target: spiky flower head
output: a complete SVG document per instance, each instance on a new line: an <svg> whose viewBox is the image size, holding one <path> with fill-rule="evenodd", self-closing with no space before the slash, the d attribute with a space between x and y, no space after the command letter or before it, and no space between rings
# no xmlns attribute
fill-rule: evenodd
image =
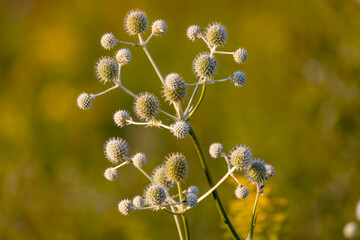
<svg viewBox="0 0 360 240"><path fill-rule="evenodd" d="M124 26L129 35L136 35L147 30L148 23L146 15L143 11L137 10L132 10L128 12L124 20Z"/></svg>
<svg viewBox="0 0 360 240"><path fill-rule="evenodd" d="M175 102L182 102L187 93L186 89L185 82L177 73L171 73L166 76L165 81L163 92L166 100L170 102L170 103Z"/></svg>
<svg viewBox="0 0 360 240"><path fill-rule="evenodd" d="M187 190L188 193L192 193L196 195L197 197L199 194L199 189L195 186L190 186Z"/></svg>
<svg viewBox="0 0 360 240"><path fill-rule="evenodd" d="M275 170L273 166L269 164L265 164L266 172L266 177L267 179L273 177L275 173Z"/></svg>
<svg viewBox="0 0 360 240"><path fill-rule="evenodd" d="M92 98L86 93L82 93L78 96L77 100L77 104L80 109L85 110L86 110L92 107Z"/></svg>
<svg viewBox="0 0 360 240"><path fill-rule="evenodd" d="M235 87L240 87L245 84L246 80L246 76L245 73L244 73L240 71L236 71L235 73L234 71L234 75L231 79L232 82L234 83Z"/></svg>
<svg viewBox="0 0 360 240"><path fill-rule="evenodd" d="M180 153L173 153L168 157L166 159L165 166L166 174L169 180L176 182L184 181L187 178L189 170L189 166L184 155Z"/></svg>
<svg viewBox="0 0 360 240"><path fill-rule="evenodd" d="M232 151L230 155L230 163L239 170L242 171L244 171L249 165L252 160L252 154L250 149L246 146L236 146Z"/></svg>
<svg viewBox="0 0 360 240"><path fill-rule="evenodd" d="M123 66L130 62L130 61L132 57L132 55L129 49L125 48L121 48L123 49L118 50L115 57L118 63L122 66Z"/></svg>
<svg viewBox="0 0 360 240"><path fill-rule="evenodd" d="M126 141L120 138L111 138L106 142L105 149L105 154L109 161L113 163L114 164L116 164L124 159L127 154L129 149Z"/></svg>
<svg viewBox="0 0 360 240"><path fill-rule="evenodd" d="M106 50L110 50L111 49L115 46L116 46L117 42L117 40L113 35L112 33L107 33L103 35L101 39L101 43L102 47L106 49Z"/></svg>
<svg viewBox="0 0 360 240"><path fill-rule="evenodd" d="M197 195L193 194L194 193L190 193L186 195L186 205L190 207L191 208L196 207L198 203L198 199Z"/></svg>
<svg viewBox="0 0 360 240"><path fill-rule="evenodd" d="M155 184L151 184L153 185L148 186L144 194L146 203L151 206L158 206L162 204L165 201L166 197L166 193L163 187Z"/></svg>
<svg viewBox="0 0 360 240"><path fill-rule="evenodd" d="M110 181L114 181L118 176L118 173L116 169L114 168L107 168L104 173L105 178Z"/></svg>
<svg viewBox="0 0 360 240"><path fill-rule="evenodd" d="M244 186L240 184L236 189L235 192L236 197L239 199L243 199L247 197L249 193L248 189Z"/></svg>
<svg viewBox="0 0 360 240"><path fill-rule="evenodd" d="M135 102L135 111L139 117L145 120L150 120L155 117L158 113L159 109L159 100L152 94L145 92L146 93L141 93L137 100Z"/></svg>
<svg viewBox="0 0 360 240"><path fill-rule="evenodd" d="M265 164L260 160L255 160L251 162L247 170L246 174L249 180L254 183L259 184L260 184L266 180L267 178L265 177L267 177Z"/></svg>
<svg viewBox="0 0 360 240"><path fill-rule="evenodd" d="M359 235L359 231L357 223L352 221L353 222L349 222L344 226L343 231L343 233L345 237L346 238L351 239Z"/></svg>
<svg viewBox="0 0 360 240"><path fill-rule="evenodd" d="M227 38L227 32L225 28L222 24L218 23L211 23L206 29L206 35L205 35L208 42L213 46L220 46L224 44Z"/></svg>
<svg viewBox="0 0 360 240"><path fill-rule="evenodd" d="M187 30L187 37L192 41L194 41L201 38L202 34L201 32L201 28L199 26L193 25L191 26L189 26Z"/></svg>
<svg viewBox="0 0 360 240"><path fill-rule="evenodd" d="M216 71L217 67L217 63L215 59L209 55L205 53L201 53L203 54L198 55L193 62L193 69L197 76L200 77L211 77Z"/></svg>
<svg viewBox="0 0 360 240"><path fill-rule="evenodd" d="M165 167L166 166L162 165L154 169L152 177L155 182L159 185L167 189L172 188L173 186L173 182L168 179L166 173Z"/></svg>
<svg viewBox="0 0 360 240"><path fill-rule="evenodd" d="M126 110L119 110L116 112L115 113L113 117L114 121L117 126L122 128L123 127L127 125L128 124L127 121L129 121L131 118L129 114Z"/></svg>
<svg viewBox="0 0 360 240"><path fill-rule="evenodd" d="M241 48L237 50L233 53L233 57L235 61L235 62L239 63L239 64L244 62L247 58L248 55L246 50L243 48Z"/></svg>
<svg viewBox="0 0 360 240"><path fill-rule="evenodd" d="M117 78L119 69L117 64L116 63L112 58L108 57L103 57L97 62L96 69L97 75L99 79L105 83L107 82L111 82L113 80Z"/></svg>
<svg viewBox="0 0 360 240"><path fill-rule="evenodd" d="M143 208L144 206L144 199L140 196L135 196L133 199L132 204L137 208Z"/></svg>
<svg viewBox="0 0 360 240"><path fill-rule="evenodd" d="M209 150L210 156L213 158L218 158L222 156L223 146L221 143L214 143L210 146Z"/></svg>
<svg viewBox="0 0 360 240"><path fill-rule="evenodd" d="M147 158L146 160L146 155L143 153L138 153L133 156L132 161L135 167L140 168L141 168L146 164Z"/></svg>
<svg viewBox="0 0 360 240"><path fill-rule="evenodd" d="M153 35L157 36L161 36L161 35L165 34L166 30L167 30L167 26L165 22L166 21L160 20L156 20L152 25L152 31Z"/></svg>
<svg viewBox="0 0 360 240"><path fill-rule="evenodd" d="M118 205L118 209L121 214L125 216L128 216L132 211L132 202L129 200L127 199L123 199L125 200L120 201Z"/></svg>
<svg viewBox="0 0 360 240"><path fill-rule="evenodd" d="M188 135L190 131L190 127L189 123L181 120L179 120L170 126L171 130L171 131L174 135L175 136L179 139L183 139Z"/></svg>

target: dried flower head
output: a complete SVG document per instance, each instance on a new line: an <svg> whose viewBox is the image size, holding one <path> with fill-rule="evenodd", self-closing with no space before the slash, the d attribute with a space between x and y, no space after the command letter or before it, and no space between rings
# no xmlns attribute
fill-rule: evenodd
<svg viewBox="0 0 360 240"><path fill-rule="evenodd" d="M120 65L121 66L123 66L130 62L130 61L132 57L132 55L129 49L125 48L121 48L123 49L118 50L115 57L117 61Z"/></svg>
<svg viewBox="0 0 360 240"><path fill-rule="evenodd" d="M273 177L275 173L275 170L273 166L269 164L265 164L266 172L266 177L267 179Z"/></svg>
<svg viewBox="0 0 360 240"><path fill-rule="evenodd" d="M127 121L129 121L131 118L129 114L126 110L120 110L116 112L113 117L115 124L119 127L123 127L127 125L128 124Z"/></svg>
<svg viewBox="0 0 360 240"><path fill-rule="evenodd" d="M132 211L132 202L129 200L127 199L123 199L125 200L120 201L118 205L118 209L121 214L125 216L128 216Z"/></svg>
<svg viewBox="0 0 360 240"><path fill-rule="evenodd" d="M184 181L187 178L189 170L189 166L184 155L180 153L173 153L168 157L166 159L165 166L166 174L169 180L176 182Z"/></svg>
<svg viewBox="0 0 360 240"><path fill-rule="evenodd" d="M168 179L166 173L165 167L166 166L162 165L154 169L152 176L153 180L159 185L167 189L172 188L173 186L173 182Z"/></svg>
<svg viewBox="0 0 360 240"><path fill-rule="evenodd" d="M177 73L171 73L166 76L164 85L163 92L164 95L166 100L170 102L182 102L187 93L186 89L185 82Z"/></svg>
<svg viewBox="0 0 360 240"><path fill-rule="evenodd" d="M136 196L135 198L134 196L132 203L135 207L140 209L144 207L144 199L140 196Z"/></svg>
<svg viewBox="0 0 360 240"><path fill-rule="evenodd" d="M246 174L249 180L253 183L260 184L266 180L267 178L265 177L267 177L265 164L260 160L255 160L251 162L247 170Z"/></svg>
<svg viewBox="0 0 360 240"><path fill-rule="evenodd" d="M166 197L166 193L163 187L158 185L153 184L149 186L148 186L144 194L146 203L151 206L158 206L162 204L165 201Z"/></svg>
<svg viewBox="0 0 360 240"><path fill-rule="evenodd" d="M129 35L136 35L142 32L146 31L148 24L146 15L143 11L137 10L131 10L126 16L124 22L124 26Z"/></svg>
<svg viewBox="0 0 360 240"><path fill-rule="evenodd" d="M116 180L117 176L118 178L118 173L116 169L114 168L107 168L104 173L105 178L110 181L112 181Z"/></svg>
<svg viewBox="0 0 360 240"><path fill-rule="evenodd" d="M143 153L138 153L133 156L132 161L135 167L140 168L141 168L146 164L147 158L146 160L146 155Z"/></svg>
<svg viewBox="0 0 360 240"><path fill-rule="evenodd" d="M236 71L235 73L234 71L234 75L231 79L232 82L234 83L235 87L240 87L245 84L246 80L246 76L245 73L244 73L240 71Z"/></svg>
<svg viewBox="0 0 360 240"><path fill-rule="evenodd" d="M165 34L166 30L167 30L167 26L165 22L166 21L160 20L156 20L152 25L152 31L153 35L157 36L161 36L161 35Z"/></svg>
<svg viewBox="0 0 360 240"><path fill-rule="evenodd" d="M240 184L236 189L235 192L236 197L239 199L243 199L247 197L249 193L248 189L244 186Z"/></svg>
<svg viewBox="0 0 360 240"><path fill-rule="evenodd" d="M218 158L222 156L223 147L221 143L214 143L210 146L209 150L210 156L213 158Z"/></svg>
<svg viewBox="0 0 360 240"><path fill-rule="evenodd" d="M231 153L230 156L230 163L239 170L242 171L243 171L247 168L250 163L252 159L252 157L251 150L246 146L239 146L235 148L234 148Z"/></svg>
<svg viewBox="0 0 360 240"><path fill-rule="evenodd" d="M217 67L217 63L215 59L209 55L205 53L201 53L203 54L198 55L193 62L193 69L197 76L200 77L206 77L210 78L216 71Z"/></svg>
<svg viewBox="0 0 360 240"><path fill-rule="evenodd" d="M77 99L77 103L79 108L83 110L86 110L92 107L92 100L90 96L86 93L83 93L79 95Z"/></svg>
<svg viewBox="0 0 360 240"><path fill-rule="evenodd" d="M196 195L197 197L199 194L199 189L195 186L191 186L187 189L187 193L192 193Z"/></svg>
<svg viewBox="0 0 360 240"><path fill-rule="evenodd" d="M190 193L186 195L186 205L191 208L196 207L198 203L198 198L196 194Z"/></svg>
<svg viewBox="0 0 360 240"><path fill-rule="evenodd" d="M117 64L116 63L112 58L108 57L103 57L97 62L96 69L98 78L105 83L108 82L110 82L117 78L119 69Z"/></svg>
<svg viewBox="0 0 360 240"><path fill-rule="evenodd" d="M189 26L187 30L187 37L192 41L194 41L201 38L202 34L201 32L201 28L199 26L193 25L191 26Z"/></svg>
<svg viewBox="0 0 360 240"><path fill-rule="evenodd" d="M117 42L117 40L113 35L112 33L107 33L103 35L101 39L101 43L102 47L106 49L106 50L110 50L111 49L115 46L116 46Z"/></svg>
<svg viewBox="0 0 360 240"><path fill-rule="evenodd" d="M235 62L239 63L239 64L244 62L247 58L248 55L246 50L243 48L241 48L237 50L233 53L233 57L235 61Z"/></svg>
<svg viewBox="0 0 360 240"><path fill-rule="evenodd" d="M106 142L105 149L105 154L109 161L113 163L114 164L116 164L124 159L128 152L128 145L126 141L120 138L111 138Z"/></svg>
<svg viewBox="0 0 360 240"><path fill-rule="evenodd" d="M214 24L210 24L206 29L206 35L205 35L208 42L213 46L220 46L224 44L227 38L227 32L225 28L222 24L218 23L212 23Z"/></svg>
<svg viewBox="0 0 360 240"><path fill-rule="evenodd" d="M175 136L179 139L183 139L188 135L190 131L190 127L189 123L181 120L176 122L170 126L171 130L171 131L174 135Z"/></svg>
<svg viewBox="0 0 360 240"><path fill-rule="evenodd" d="M137 100L135 102L135 111L140 118L146 120L150 120L155 117L158 113L159 109L159 100L152 94L145 92L146 93L141 93Z"/></svg>

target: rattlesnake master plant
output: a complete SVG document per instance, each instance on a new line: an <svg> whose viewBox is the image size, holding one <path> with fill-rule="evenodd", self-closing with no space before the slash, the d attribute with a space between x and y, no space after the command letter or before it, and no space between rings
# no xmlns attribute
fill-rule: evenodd
<svg viewBox="0 0 360 240"><path fill-rule="evenodd" d="M243 86L246 81L246 75L240 71L236 71L229 77L221 79L214 78L218 67L216 55L220 54L231 55L236 63L244 63L248 55L246 49L240 48L233 52L218 51L217 48L224 45L228 39L227 29L221 23L210 23L203 33L199 26L193 25L188 28L186 32L187 38L192 41L203 40L209 51L199 53L193 60L193 70L196 81L188 84L179 73L169 71L165 78L148 51L147 46L153 37L159 37L166 33L168 25L162 20L156 20L151 25L151 32L147 39L143 40L143 35L149 27L148 19L145 13L139 10L131 10L125 17L124 26L127 33L131 36L137 36L138 43L120 41L111 33L104 34L99 42L105 50L112 50L119 44L142 48L157 74L161 82L160 91L163 96L163 100L169 102L174 108L174 113L168 113L161 109L160 98L149 92L134 93L125 87L121 78L121 70L131 61L136 59L128 48L122 48L110 57L101 57L95 67L99 80L105 84L113 83L113 86L106 90L97 94L81 93L76 101L80 109L86 110L92 107L95 98L117 88L121 89L133 98L134 108L133 110L139 121L134 120L129 111L121 109L115 112L113 116L114 124L118 127L125 127L131 125L151 126L166 129L176 138L183 139L190 136L195 148L207 179L210 189L200 196L200 190L194 185L189 186L185 191L182 187L189 174L195 174L190 171L191 162L181 153L170 153L159 166L154 169L151 176L144 167L148 159L144 153L131 154L128 144L125 140L118 137L109 139L105 144L105 156L114 166L106 169L104 175L107 180L113 181L119 177L119 168L128 165L132 165L149 180L149 184L144 191L143 196L137 195L131 200L125 199L120 201L118 207L121 214L126 216L137 210L163 210L173 215L178 231L180 239L190 239L189 227L186 216L187 212L200 204L203 199L212 194L216 202L216 206L233 239L241 239L228 218L216 189L229 177L234 178L238 185L234 192L237 199L244 199L249 195L249 190L237 180L234 174L237 171L247 177L250 183L256 184L257 189L250 229L247 239L252 239L255 225L255 217L258 198L263 192L264 182L274 175L275 171L273 167L259 159L254 160L253 155L249 147L243 145L234 147L227 155L221 143L215 143L210 146L209 153L212 158L224 158L228 169L224 177L214 184L205 159L205 154L195 133L189 121L203 101L207 85L220 82L230 81L237 87ZM183 224L178 220L179 215L182 219ZM200 96L197 92L201 88ZM149 161L153 161L150 157Z"/></svg>

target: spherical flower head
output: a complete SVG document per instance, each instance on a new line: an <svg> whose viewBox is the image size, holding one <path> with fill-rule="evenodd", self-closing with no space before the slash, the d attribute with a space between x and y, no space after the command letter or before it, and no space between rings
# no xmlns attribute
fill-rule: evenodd
<svg viewBox="0 0 360 240"><path fill-rule="evenodd" d="M192 41L194 41L201 38L202 34L201 32L201 28L199 26L193 25L191 26L189 26L187 30L187 37Z"/></svg>
<svg viewBox="0 0 360 240"><path fill-rule="evenodd" d="M125 48L121 48L123 49L118 50L115 57L118 63L122 66L123 66L130 62L130 61L132 57L132 55L129 49Z"/></svg>
<svg viewBox="0 0 360 240"><path fill-rule="evenodd" d="M250 149L246 146L239 146L235 148L234 148L231 153L230 156L230 161L231 165L232 165L238 169L238 170L243 171L247 168L252 160L252 154Z"/></svg>
<svg viewBox="0 0 360 240"><path fill-rule="evenodd" d="M166 173L165 166L163 165L156 167L155 170L153 172L152 177L155 182L159 185L167 189L169 189L173 187L173 182L168 180Z"/></svg>
<svg viewBox="0 0 360 240"><path fill-rule="evenodd" d="M168 75L167 75L165 79L165 82L163 92L166 100L170 102L170 103L175 102L182 102L187 93L186 88L185 81L176 73L172 73Z"/></svg>
<svg viewBox="0 0 360 240"><path fill-rule="evenodd" d="M246 76L245 73L244 73L240 71L236 71L235 73L234 71L234 75L232 79L230 80L234 83L235 87L240 87L245 84L246 80Z"/></svg>
<svg viewBox="0 0 360 240"><path fill-rule="evenodd" d="M135 167L140 168L141 168L146 164L147 158L146 160L146 155L143 153L138 153L133 156L132 161Z"/></svg>
<svg viewBox="0 0 360 240"><path fill-rule="evenodd" d="M92 107L92 99L87 93L83 93L79 95L77 99L77 104L80 109L85 110L86 110Z"/></svg>
<svg viewBox="0 0 360 240"><path fill-rule="evenodd" d="M147 18L145 13L143 11L137 10L131 10L126 16L124 22L124 24L125 28L129 35L136 35L145 31L146 31L148 24Z"/></svg>
<svg viewBox="0 0 360 240"><path fill-rule="evenodd" d="M206 35L205 35L208 42L213 46L220 46L224 44L227 38L227 32L224 26L219 23L212 23L214 24L210 24L206 29Z"/></svg>
<svg viewBox="0 0 360 240"><path fill-rule="evenodd" d="M236 63L242 63L246 60L248 55L246 50L242 48L241 48L237 50L233 53L233 57Z"/></svg>
<svg viewBox="0 0 360 240"><path fill-rule="evenodd" d="M107 168L104 173L105 178L110 181L113 181L117 179L118 175L118 173L116 169L112 168Z"/></svg>
<svg viewBox="0 0 360 240"><path fill-rule="evenodd" d="M197 76L200 77L206 77L210 78L216 71L217 67L217 63L215 59L209 55L205 53L198 55L193 62L193 69Z"/></svg>
<svg viewBox="0 0 360 240"><path fill-rule="evenodd" d="M236 197L239 199L243 199L247 197L249 193L248 189L244 186L240 184L236 189L235 192Z"/></svg>
<svg viewBox="0 0 360 240"><path fill-rule="evenodd" d="M275 170L273 166L269 164L265 164L266 172L267 179L268 179L274 176L275 174Z"/></svg>
<svg viewBox="0 0 360 240"><path fill-rule="evenodd" d="M165 34L165 33L167 29L167 27L166 23L162 20L156 20L152 25L152 34L156 36L160 36L164 34Z"/></svg>
<svg viewBox="0 0 360 240"><path fill-rule="evenodd" d="M190 131L190 127L189 123L181 120L176 122L170 126L171 130L171 131L174 135L176 137L179 139L183 139L188 135Z"/></svg>
<svg viewBox="0 0 360 240"><path fill-rule="evenodd" d="M214 143L210 146L209 150L210 156L213 158L218 158L222 156L223 146L221 143Z"/></svg>
<svg viewBox="0 0 360 240"><path fill-rule="evenodd" d="M195 186L190 186L187 190L188 193L191 193L196 195L197 197L199 194L199 189Z"/></svg>
<svg viewBox="0 0 360 240"><path fill-rule="evenodd" d="M127 121L129 121L131 118L128 112L124 110L120 110L116 112L113 117L114 121L117 126L121 128L127 125L128 124Z"/></svg>
<svg viewBox="0 0 360 240"><path fill-rule="evenodd" d="M343 231L343 233L345 237L346 238L350 239L355 237L358 236L359 232L358 230L358 226L356 222L349 222L344 226Z"/></svg>
<svg viewBox="0 0 360 240"><path fill-rule="evenodd" d="M163 187L158 185L153 184L149 186L148 186L144 194L146 203L151 206L158 206L162 204L165 201L166 197L166 193Z"/></svg>
<svg viewBox="0 0 360 240"><path fill-rule="evenodd" d="M123 160L127 154L129 149L126 141L120 138L112 138L106 142L105 149L105 154L108 160L114 164L116 164Z"/></svg>
<svg viewBox="0 0 360 240"><path fill-rule="evenodd" d="M107 33L103 35L101 39L101 43L102 47L106 49L106 50L110 50L111 49L115 46L116 46L117 42L117 40L113 35L112 33Z"/></svg>
<svg viewBox="0 0 360 240"><path fill-rule="evenodd" d="M198 203L198 199L197 195L193 194L194 193L190 193L186 195L186 205L190 207L191 208L196 207Z"/></svg>
<svg viewBox="0 0 360 240"><path fill-rule="evenodd" d="M137 208L143 208L144 206L144 200L141 196L137 196L133 198L132 204Z"/></svg>
<svg viewBox="0 0 360 240"><path fill-rule="evenodd" d="M249 180L254 183L256 184L260 184L265 181L266 181L267 177L265 164L260 160L255 160L251 162L247 170L246 174Z"/></svg>
<svg viewBox="0 0 360 240"><path fill-rule="evenodd" d="M167 174L168 179L174 182L178 182L183 181L187 178L189 170L189 166L184 155L180 153L173 153L168 157L167 158L165 164L166 176Z"/></svg>
<svg viewBox="0 0 360 240"><path fill-rule="evenodd" d="M152 94L145 92L147 93L141 93L137 100L135 102L135 111L140 118L146 120L150 120L152 119L158 114L159 110L159 100Z"/></svg>
<svg viewBox="0 0 360 240"><path fill-rule="evenodd" d="M127 199L123 199L125 200L120 201L118 205L118 209L121 214L125 216L128 216L132 211L132 202L129 200Z"/></svg>
<svg viewBox="0 0 360 240"><path fill-rule="evenodd" d="M103 57L97 62L96 69L97 75L99 79L105 83L107 82L111 82L113 80L117 78L119 69L118 66L118 65L114 60L109 57Z"/></svg>

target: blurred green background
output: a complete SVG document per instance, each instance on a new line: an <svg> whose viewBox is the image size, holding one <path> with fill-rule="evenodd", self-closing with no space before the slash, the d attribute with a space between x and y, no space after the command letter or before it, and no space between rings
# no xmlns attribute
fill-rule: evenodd
<svg viewBox="0 0 360 240"><path fill-rule="evenodd" d="M276 176L268 182L268 191L259 202L264 220L254 239L342 239L342 227L347 221L354 220L354 206L360 195L360 98L360 0L241 1L237 0L207 1L161 1L157 0L117 1L113 0L91 1L79 0L71 1L1 0L0 5L0 112L0 239L177 239L177 232L171 216L165 213L148 211L136 212L127 217L120 215L116 208L119 200L141 194L147 183L146 179L129 166L120 169L118 181L108 182L103 176L103 171L110 165L103 156L103 145L108 138L118 136L128 140L132 154L141 151L148 155L148 163L144 168L150 172L171 152L180 151L187 156L191 169L190 177L186 185L196 184L202 193L208 189L205 179L190 139L176 140L168 131L134 126L119 129L113 124L112 115L118 109L132 110L132 100L119 89L96 99L91 110L82 112L76 105L76 98L82 92L97 93L109 87L99 83L95 75L94 66L99 57L114 54L101 48L99 42L103 33L111 32L120 40L135 41L124 32L123 18L130 9L139 8L147 13L150 21L163 18L168 24L168 32L163 36L152 40L148 47L163 74L179 72L187 82L194 82L191 65L193 59L199 52L206 51L206 46L200 41L194 43L186 39L185 33L188 26L194 23L203 27L216 20L226 25L229 33L228 44L222 49L229 52L244 46L250 55L244 65L237 65L230 56L218 56L219 68L217 78L226 77L238 69L247 73L247 83L241 88L234 88L230 82L208 86L206 97L198 112L191 121L205 149L214 141L223 142L226 151L239 144L245 144L251 147L255 156L265 160L276 168ZM125 85L136 93L148 90L160 97L160 82L141 49L131 48L134 60L122 70L122 78ZM227 239L228 235L221 223L213 201L209 198L189 213L192 239ZM219 189L224 203L242 236L248 232L253 196L243 201L235 200L233 192L236 186L230 180ZM218 179L227 171L223 161L208 159L214 178ZM244 179L244 184L252 188Z"/></svg>

